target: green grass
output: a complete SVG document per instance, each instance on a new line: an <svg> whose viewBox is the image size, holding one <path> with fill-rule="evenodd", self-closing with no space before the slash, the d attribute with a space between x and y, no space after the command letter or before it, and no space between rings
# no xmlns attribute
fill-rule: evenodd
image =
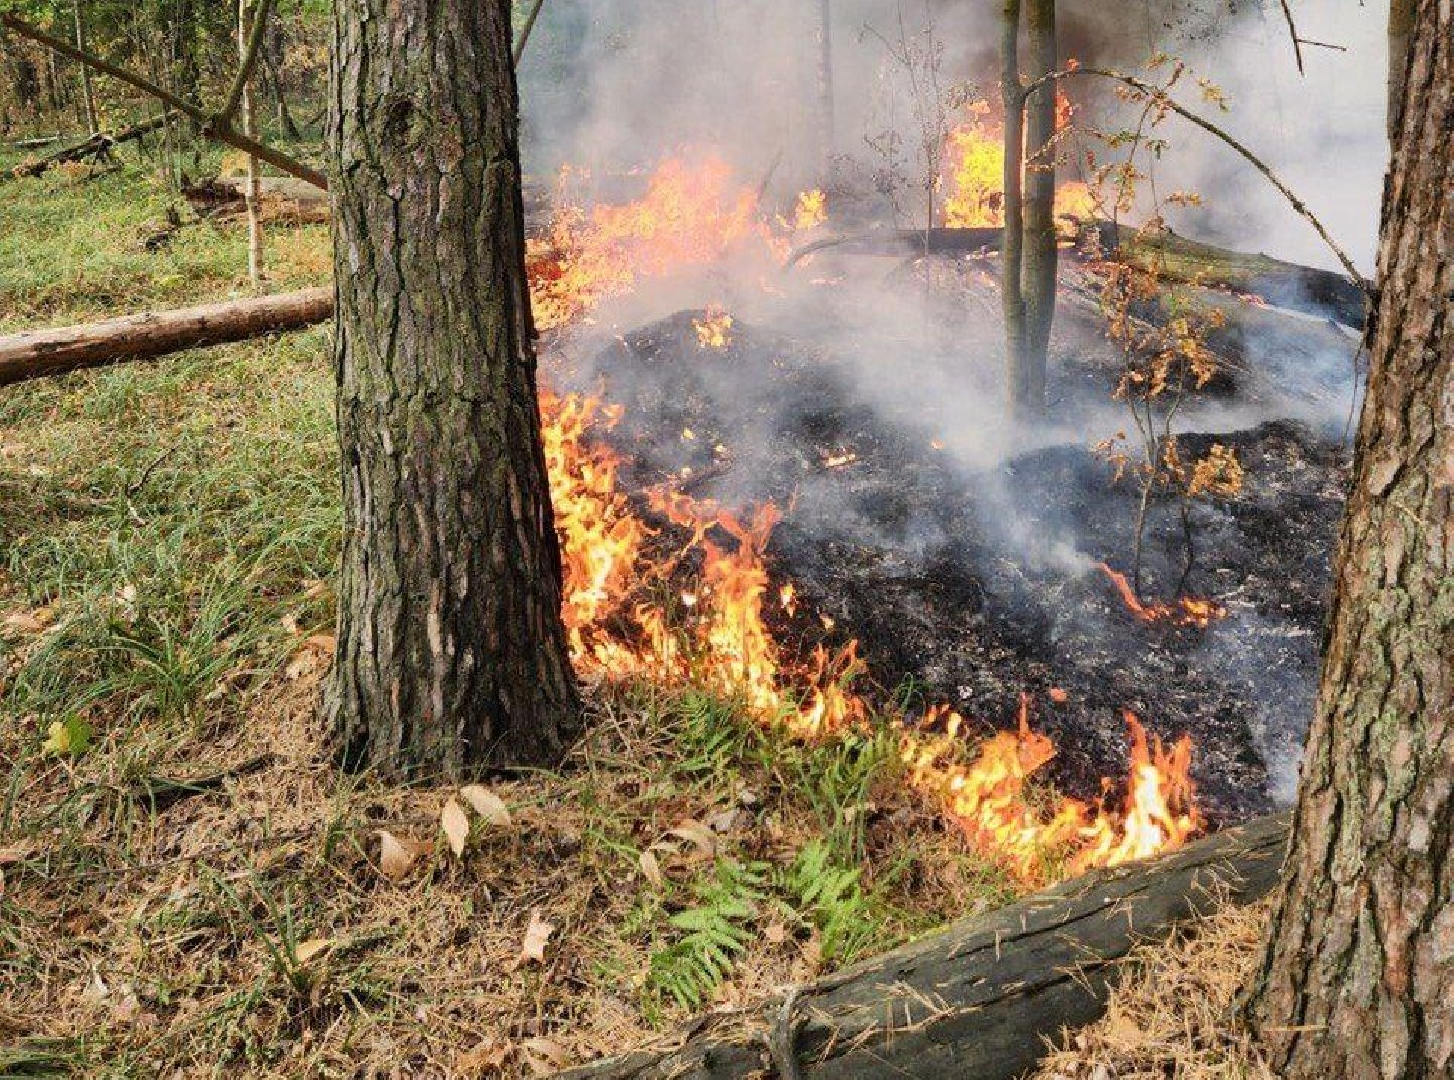
<svg viewBox="0 0 1454 1080"><path fill-rule="evenodd" d="M0 1045L0 1075L148 1076L174 1069L243 1075L351 1075L415 1051L443 1063L499 1034L516 1047L544 1034L582 1054L613 1038L673 1022L727 988L756 993L893 944L1009 892L1005 876L972 856L903 793L888 731L807 745L746 719L738 704L706 693L638 686L596 693L593 732L563 773L498 785L520 823L509 830L476 825L462 860L447 852L436 825L447 788L396 788L334 771L311 724L319 670L292 671L301 641L330 629L340 524L328 328L0 389L0 849L16 850L0 905ZM0 328L114 315L145 305L207 301L239 287L244 244L239 229L189 224L160 255L131 243L169 199L135 170L79 183L59 175L0 188ZM154 778L195 776L262 752L275 753L275 764L158 813L139 795ZM418 869L401 883L380 877L376 831L383 827L419 845ZM522 927L537 908L558 924L547 968L516 964ZM70 754L44 746L54 724L85 725L90 745ZM323 236L300 234L288 275L327 259ZM679 834L684 821L712 830L710 851ZM111 988L98 1004L94 977Z"/></svg>

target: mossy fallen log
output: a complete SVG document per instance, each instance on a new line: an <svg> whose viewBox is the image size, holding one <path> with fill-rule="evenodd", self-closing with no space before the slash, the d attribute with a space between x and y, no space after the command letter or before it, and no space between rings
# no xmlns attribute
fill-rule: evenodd
<svg viewBox="0 0 1454 1080"><path fill-rule="evenodd" d="M1278 882L1288 831L1288 816L1279 814L1215 834L1161 858L1086 875L983 916L966 919L948 929L809 984L754 1011L738 1011L701 1017L675 1040L561 1073L561 1080L729 1080L767 1076L869 1080L1011 1080L1029 1069L1064 1031L1090 1023L1101 1015L1119 963L1138 942L1162 939L1181 924L1230 904L1245 904L1265 896Z"/></svg>

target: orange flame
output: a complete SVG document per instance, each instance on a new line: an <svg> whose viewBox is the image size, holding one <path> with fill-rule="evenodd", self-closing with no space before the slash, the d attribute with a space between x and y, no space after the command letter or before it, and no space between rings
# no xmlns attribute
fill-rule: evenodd
<svg viewBox="0 0 1454 1080"><path fill-rule="evenodd" d="M986 100L968 103L966 120L948 133L945 150L947 192L943 206L944 224L949 227L973 227L996 228L1004 224L1004 131L1002 119L992 119L992 108ZM1087 185L1076 180L1059 184L1056 191L1055 210L1058 217L1079 218L1093 216L1095 201ZM1057 127L1063 131L1069 124L1074 109L1063 94L1057 92Z"/></svg>
<svg viewBox="0 0 1454 1080"><path fill-rule="evenodd" d="M1180 846L1203 825L1194 805L1194 786L1190 778L1191 741L1185 736L1167 753L1158 738L1149 748L1144 729L1130 712L1125 714L1132 736L1132 774L1124 809L1119 814L1102 807L1093 814L1085 804L1071 798L1036 808L1028 789L1031 777L1056 755L1051 739L1030 729L1027 698L1022 698L1018 732L1000 732L985 740L972 763L953 760L962 718L944 708L932 711L925 723L947 718L945 732L939 735L905 732L900 749L910 785L936 802L978 850L1000 859L1022 879L1030 883L1048 877L1057 859L1063 859L1067 870L1075 874L1098 866L1113 866Z"/></svg>
<svg viewBox="0 0 1454 1080"><path fill-rule="evenodd" d="M834 652L819 644L803 664L787 658L764 620L769 589L783 612L795 613L798 599L790 583L774 588L763 557L780 513L768 503L744 519L712 503L666 488L645 493L653 509L689 535L677 554L663 558L619 482L620 458L594 434L611 428L622 414L593 396L555 394L542 386L540 394L545 450L565 571L563 611L574 661L582 671L610 677L693 678L722 693L741 696L751 716L802 738L824 738L867 725L871 708L851 687L866 671L854 641ZM931 710L923 727L945 726L941 734L902 729L899 748L909 786L938 804L972 844L1031 882L1054 872L1107 865L1177 846L1199 827L1189 775L1191 743L1184 738L1168 753L1127 716L1132 732L1131 782L1123 809L1095 811L1069 798L1049 805L1035 798L1029 781L1056 753L1051 739L1031 730L1025 701L1017 731L991 735L968 764L960 759L962 718L942 706ZM718 259L749 238L767 236L750 193L729 190L725 166L710 158L699 166L673 160L654 173L644 199L626 206L561 210L548 239L531 248L532 292L542 327L561 326L582 320L606 297L631 290L639 278ZM702 557L697 588L680 594L681 612L675 615L645 590L653 582L664 584L693 549ZM1132 611L1195 614L1192 600L1176 609L1136 605ZM831 467L854 460L845 452L824 462ZM826 630L834 620L818 613Z"/></svg>
<svg viewBox="0 0 1454 1080"><path fill-rule="evenodd" d="M733 317L717 305L708 305L701 319L693 319L693 324L700 348L723 349L732 342Z"/></svg>
<svg viewBox="0 0 1454 1080"><path fill-rule="evenodd" d="M1224 617L1227 613L1224 607L1209 599L1183 597L1172 603L1158 602L1147 604L1141 601L1125 575L1118 573L1105 563L1100 563L1099 567L1109 578L1126 608L1139 620L1147 622L1170 621L1178 625L1186 625L1206 628L1212 621Z"/></svg>

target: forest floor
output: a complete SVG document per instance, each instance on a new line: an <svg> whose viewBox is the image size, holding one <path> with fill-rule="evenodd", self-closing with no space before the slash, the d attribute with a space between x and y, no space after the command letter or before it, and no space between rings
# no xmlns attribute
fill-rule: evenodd
<svg viewBox="0 0 1454 1080"><path fill-rule="evenodd" d="M591 732L560 772L491 781L487 789L390 786L334 770L314 720L314 700L330 654L339 523L327 327L6 389L0 402L0 1075L199 1076L531 1075L634 1044L709 1004L739 1004L1010 898L1017 883L978 856L896 783L888 733L818 747L792 742L747 720L734 703L692 690L593 686ZM151 249L173 199L138 169L94 177L63 173L4 183L0 206L0 333L224 297L247 290L242 225L199 222L181 206L182 226ZM1046 1076L1260 1076L1224 1030L1227 1005L1256 944L1257 914L1226 915L1174 952L1154 951L1101 1026L1051 1062ZM276 289L325 282L331 260L324 226L270 229L267 258ZM464 809L469 835L451 840L440 828L445 811Z"/></svg>

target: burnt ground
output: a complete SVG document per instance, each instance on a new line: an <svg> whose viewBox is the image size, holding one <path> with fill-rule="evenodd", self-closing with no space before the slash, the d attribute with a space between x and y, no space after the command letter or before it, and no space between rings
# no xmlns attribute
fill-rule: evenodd
<svg viewBox="0 0 1454 1080"><path fill-rule="evenodd" d="M949 703L987 728L1012 722L1021 692L1033 694L1035 722L1058 741L1054 780L1072 795L1096 795L1104 777L1124 775L1126 708L1165 738L1189 731L1196 741L1195 775L1209 816L1220 823L1261 812L1291 791L1296 751L1312 707L1330 556L1348 463L1339 439L1288 420L1263 421L1241 430L1181 436L1184 457L1200 456L1214 441L1235 448L1247 474L1242 494L1196 503L1191 512L1195 560L1184 591L1223 603L1228 615L1205 628L1140 621L1124 608L1097 562L1128 570L1138 488L1081 441L1040 446L982 462L936 449L923 425L869 404L852 369L833 354L740 321L724 351L700 348L690 310L624 335L595 362L609 396L627 407L611 439L627 456L626 484L645 486L690 469L692 491L739 507L771 499L786 510L767 552L775 579L794 582L803 603L792 625L778 625L784 642L821 639L820 614L834 619L833 639L858 638L880 698ZM1143 555L1142 598L1172 597L1186 563L1185 535L1177 499L1159 493L1148 516ZM1053 369L1050 396L1064 407L1108 393L1115 374L1077 356ZM1063 703L1050 701L1050 688L1065 690Z"/></svg>

